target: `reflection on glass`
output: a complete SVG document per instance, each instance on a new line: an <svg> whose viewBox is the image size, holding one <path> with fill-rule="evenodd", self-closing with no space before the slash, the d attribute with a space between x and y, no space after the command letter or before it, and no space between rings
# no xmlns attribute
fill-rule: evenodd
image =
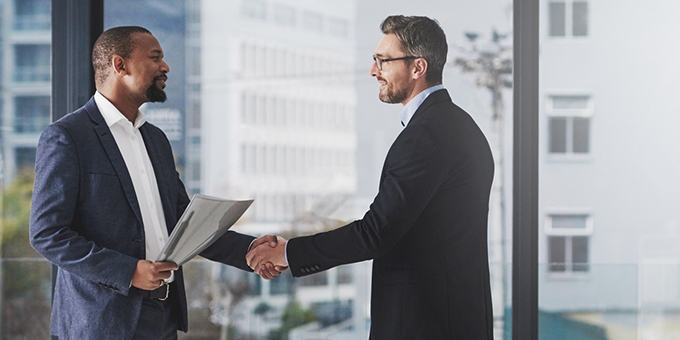
<svg viewBox="0 0 680 340"><path fill-rule="evenodd" d="M494 41L499 50L491 51L504 57L496 69L502 73L498 87L489 101L487 88L472 75L462 74L452 63L445 66L444 82L455 100L471 113L493 144L512 148L502 130L512 120L499 118L508 113L510 93L511 47L508 0L467 1L465 11L453 10L449 1L423 1L416 13L408 2L380 1L325 1L322 6L314 2L255 0L227 1L205 0L176 0L144 2L122 0L105 2L105 26L140 25L149 28L162 44L170 67L167 103L142 106L150 121L166 131L176 154L178 169L190 193L203 193L232 198L255 198L257 203L237 228L246 233L282 232L292 236L336 227L362 216L377 190L377 181L387 148L400 130L398 107L380 103L377 97L379 84L368 73L374 48L380 39L379 22L391 13L423 14L438 19L448 34L451 61L462 54L457 47L466 40L465 32L475 31L480 45ZM0 278L2 285L0 334L15 338L48 339L50 282L49 264L31 249L27 239L27 217L37 137L48 122L50 85L50 0L0 0L0 14L5 29L1 30L2 76L1 118L3 211ZM251 274L198 259L184 266L191 330L183 338L217 338L226 333L236 338L271 339L317 321L320 327L305 334L322 340L327 329L341 328L344 338L366 338L369 323L370 262L340 267L302 280L287 274L266 282ZM509 307L509 261L504 220L512 218L499 212L503 198L496 187L497 202L492 208L491 270L497 338L503 338ZM299 323L283 324L283 315L300 315Z"/></svg>

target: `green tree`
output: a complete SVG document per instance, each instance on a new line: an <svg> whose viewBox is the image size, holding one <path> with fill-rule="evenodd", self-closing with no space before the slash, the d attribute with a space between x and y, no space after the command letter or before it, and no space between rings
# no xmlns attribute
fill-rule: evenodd
<svg viewBox="0 0 680 340"><path fill-rule="evenodd" d="M305 309L296 301L292 301L285 309L282 316L282 324L280 328L271 331L268 335L268 340L288 340L288 334L293 328L313 322L317 320L317 316L310 310Z"/></svg>
<svg viewBox="0 0 680 340"><path fill-rule="evenodd" d="M29 242L29 221L31 200L35 175L33 169L27 168L18 173L13 182L2 191L0 230L0 266L1 291L1 326L3 337L10 339L16 338L33 339L44 338L48 336L50 301L50 274L51 268L49 262L42 260L40 255L32 248Z"/></svg>
<svg viewBox="0 0 680 340"><path fill-rule="evenodd" d="M41 256L30 246L28 233L30 213L31 200L35 175L34 170L30 168L25 168L19 172L15 179L2 193L2 217L0 221L2 235L0 236L2 253L0 255L4 258L40 258Z"/></svg>

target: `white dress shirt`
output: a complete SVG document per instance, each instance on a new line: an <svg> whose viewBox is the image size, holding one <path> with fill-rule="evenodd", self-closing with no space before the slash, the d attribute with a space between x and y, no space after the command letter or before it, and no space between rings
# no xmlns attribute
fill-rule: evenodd
<svg viewBox="0 0 680 340"><path fill-rule="evenodd" d="M436 91L444 88L442 84L440 84L428 88L424 90L410 100L402 109L401 114L401 118L402 126L407 126L410 120L424 100L432 93Z"/></svg>
<svg viewBox="0 0 680 340"><path fill-rule="evenodd" d="M145 236L146 260L154 261L167 241L168 233L156 177L153 167L145 146L144 141L139 129L146 121L146 117L138 111L137 117L133 125L112 103L97 91L94 96L96 104L108 126L122 155L131 178L141 213ZM166 282L174 281L174 273Z"/></svg>

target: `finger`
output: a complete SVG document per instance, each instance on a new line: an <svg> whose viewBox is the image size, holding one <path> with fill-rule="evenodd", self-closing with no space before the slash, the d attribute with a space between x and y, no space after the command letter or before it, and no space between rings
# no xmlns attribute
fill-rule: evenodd
<svg viewBox="0 0 680 340"><path fill-rule="evenodd" d="M279 273L274 270L273 271L273 266L271 263L267 263L263 265L262 266L259 273L263 278L268 280L273 278L279 275Z"/></svg>
<svg viewBox="0 0 680 340"><path fill-rule="evenodd" d="M281 274L274 269L274 265L271 263L269 262L262 265L261 273L262 271L266 276L269 279L273 278Z"/></svg>
<svg viewBox="0 0 680 340"><path fill-rule="evenodd" d="M273 268L276 268L274 269L280 273L288 269L288 267L286 266L281 266L277 265Z"/></svg>
<svg viewBox="0 0 680 340"><path fill-rule="evenodd" d="M153 263L155 271L162 272L166 271L177 270L178 269L178 265L173 262L155 262Z"/></svg>
<svg viewBox="0 0 680 340"><path fill-rule="evenodd" d="M264 279L266 280L270 280L272 277L265 270L261 269L262 270L258 271L258 275L259 275Z"/></svg>
<svg viewBox="0 0 680 340"><path fill-rule="evenodd" d="M264 235L254 240L251 246L251 250L256 248L256 247L266 243L270 243L270 246L274 247L276 246L277 238L275 235L271 235L267 234L269 235Z"/></svg>

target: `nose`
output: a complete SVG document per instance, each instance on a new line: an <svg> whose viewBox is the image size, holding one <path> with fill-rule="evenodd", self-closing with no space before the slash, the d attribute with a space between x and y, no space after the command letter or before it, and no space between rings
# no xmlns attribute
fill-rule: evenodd
<svg viewBox="0 0 680 340"><path fill-rule="evenodd" d="M377 62L375 61L374 60L371 66L369 71L370 75L376 77L380 72L380 71L377 66Z"/></svg>
<svg viewBox="0 0 680 340"><path fill-rule="evenodd" d="M170 72L170 68L168 64L163 60L161 66L161 71L164 73L168 73Z"/></svg>

